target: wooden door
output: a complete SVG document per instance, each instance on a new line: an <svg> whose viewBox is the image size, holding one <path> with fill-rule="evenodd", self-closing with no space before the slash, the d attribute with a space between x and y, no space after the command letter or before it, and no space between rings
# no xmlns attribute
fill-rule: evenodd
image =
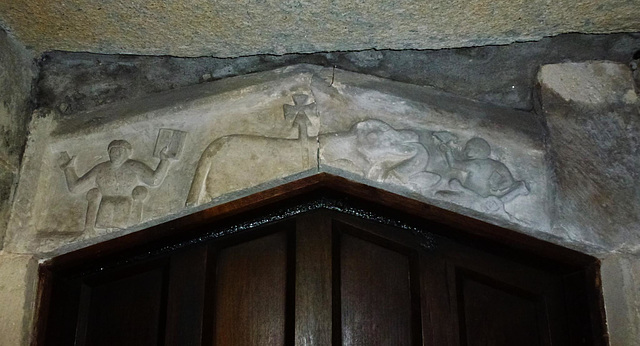
<svg viewBox="0 0 640 346"><path fill-rule="evenodd" d="M54 271L50 301L43 344L54 345L331 345L600 345L602 340L594 336L593 322L589 312L589 295L576 288L586 285L586 273L579 268L516 252L501 246L462 237L451 239L436 231L437 224L421 223L419 228L405 227L401 221L382 218L370 213L364 218L335 211L317 210L224 236L191 238L176 245L132 250L107 260Z"/></svg>

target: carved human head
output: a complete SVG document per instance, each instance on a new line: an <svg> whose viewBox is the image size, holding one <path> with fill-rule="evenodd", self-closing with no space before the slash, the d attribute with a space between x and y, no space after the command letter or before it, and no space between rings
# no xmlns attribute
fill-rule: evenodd
<svg viewBox="0 0 640 346"><path fill-rule="evenodd" d="M484 159L489 158L491 153L491 149L489 143L485 140L481 138L475 137L466 142L464 150L464 154L467 159Z"/></svg>
<svg viewBox="0 0 640 346"><path fill-rule="evenodd" d="M119 165L123 163L130 157L132 149L130 143L124 140L113 140L108 146L108 150L110 161L115 164Z"/></svg>

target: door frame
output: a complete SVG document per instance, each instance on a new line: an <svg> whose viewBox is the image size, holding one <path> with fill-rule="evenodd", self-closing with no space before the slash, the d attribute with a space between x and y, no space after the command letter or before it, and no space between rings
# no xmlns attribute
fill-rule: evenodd
<svg viewBox="0 0 640 346"><path fill-rule="evenodd" d="M600 275L600 259L515 231L466 216L423 202L327 173L318 174L304 178L203 210L136 232L54 257L40 264L34 329L35 345L43 344L46 333L46 327L53 283L58 273L76 269L84 263L115 258L157 247L162 244L174 244L186 239L197 237L206 225L218 224L233 225L246 218L245 214L265 212L285 203L296 204L314 194L327 194L349 198L357 203L364 203L395 219L407 220L408 224L434 224L433 233L467 243L482 244L490 248L496 247L513 254L533 255L558 264L579 268L584 272L587 279L584 287L590 303L589 310L594 339L598 344L609 345Z"/></svg>

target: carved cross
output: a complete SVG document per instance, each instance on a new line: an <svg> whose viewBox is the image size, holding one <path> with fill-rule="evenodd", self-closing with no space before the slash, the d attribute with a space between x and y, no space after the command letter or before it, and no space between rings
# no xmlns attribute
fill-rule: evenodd
<svg viewBox="0 0 640 346"><path fill-rule="evenodd" d="M293 124L298 126L299 132L299 138L308 138L308 126L312 124L308 115L315 113L315 102L307 104L309 96L304 94L295 94L291 96L295 105L286 104L283 106L284 110L284 116L286 120L290 120Z"/></svg>

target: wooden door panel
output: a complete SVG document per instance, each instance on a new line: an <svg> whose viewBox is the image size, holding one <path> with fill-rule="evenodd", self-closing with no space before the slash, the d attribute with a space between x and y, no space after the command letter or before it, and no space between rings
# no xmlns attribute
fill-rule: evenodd
<svg viewBox="0 0 640 346"><path fill-rule="evenodd" d="M339 232L333 234L339 238L334 249L336 258L334 264L334 274L339 277L334 284L337 288L334 293L339 301L339 306L334 305L334 317L340 319L340 329L338 337L334 339L334 344L347 345L421 345L421 326L419 308L419 297L414 296L420 291L412 287L412 280L419 280L419 276L412 272L413 258L411 248L401 252L396 250L403 248L398 244L393 244L383 239L369 237L362 239L346 232L361 233L361 230L338 226ZM413 307L418 307L417 313Z"/></svg>
<svg viewBox="0 0 640 346"><path fill-rule="evenodd" d="M426 223L422 229L364 212L365 219L328 210L301 214L276 222L232 221L215 227L203 226L205 235L182 240L175 247L167 242L155 244L66 270L52 281L51 300L60 304L52 304L45 335L50 345L261 345L432 345L436 346L479 345L594 345L600 336L594 333L588 314L594 308L587 308L590 291L577 289L588 276L584 269L551 265L532 254L525 255L486 243L476 243L474 238L449 236L435 224ZM265 225L239 232L248 224ZM570 314L583 314L573 319Z"/></svg>
<svg viewBox="0 0 640 346"><path fill-rule="evenodd" d="M525 263L512 259L494 255L463 245L451 243L443 245L442 251L447 267L448 294L451 304L454 323L452 327L457 330L460 345L487 345L506 346L516 344L521 345L549 345L568 344L567 317L563 296L562 275L539 267L533 262Z"/></svg>
<svg viewBox="0 0 640 346"><path fill-rule="evenodd" d="M287 279L287 232L279 232L218 250L215 261L216 269L215 282L214 345L235 346L285 345L285 334Z"/></svg>
<svg viewBox="0 0 640 346"><path fill-rule="evenodd" d="M545 334L544 302L539 300L541 298L530 293L495 280L490 278L478 276L473 273L459 270L455 273L456 277L458 313L458 321L461 345L477 346L490 345L517 345L526 346L543 345L543 338Z"/></svg>
<svg viewBox="0 0 640 346"><path fill-rule="evenodd" d="M299 217L297 221L296 240L295 326L295 345L303 346L324 345L331 345L332 339L332 228L332 220L326 212L309 214Z"/></svg>
<svg viewBox="0 0 640 346"><path fill-rule="evenodd" d="M164 265L150 268L119 278L94 278L83 285L81 297L80 315L77 333L78 344L95 346L106 345L126 345L137 346L162 344L164 336L165 298L165 284L167 277L167 269Z"/></svg>
<svg viewBox="0 0 640 346"><path fill-rule="evenodd" d="M456 308L452 304L453 300L449 296L449 285L446 279L447 275L447 268L446 263L440 254L434 251L430 252L424 252L420 254L421 295L422 299L421 306L422 311L423 331L424 345L443 346L460 346L457 328L451 327L456 325L456 314L452 311Z"/></svg>
<svg viewBox="0 0 640 346"><path fill-rule="evenodd" d="M196 247L186 249L175 254L171 258L169 274L170 278L168 294L165 346L196 346L201 344L203 317L203 310L205 294L205 287L208 247L201 245Z"/></svg>

